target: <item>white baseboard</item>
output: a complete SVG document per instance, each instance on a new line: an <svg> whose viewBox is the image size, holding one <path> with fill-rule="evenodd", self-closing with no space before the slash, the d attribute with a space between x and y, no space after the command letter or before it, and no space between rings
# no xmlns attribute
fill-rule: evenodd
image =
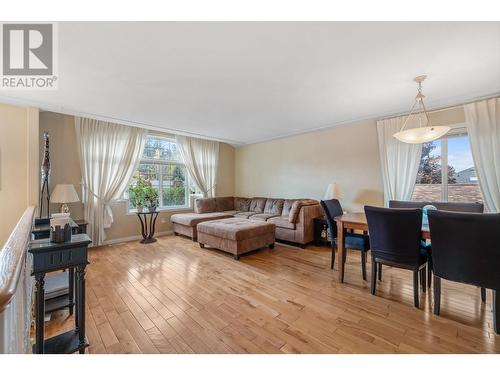
<svg viewBox="0 0 500 375"><path fill-rule="evenodd" d="M136 236L131 236L112 239L104 241L103 245L110 245L127 242L134 241L136 241L142 239L142 235L134 235ZM155 237L159 237L173 234L173 230L168 230L170 231L167 231L155 233Z"/></svg>

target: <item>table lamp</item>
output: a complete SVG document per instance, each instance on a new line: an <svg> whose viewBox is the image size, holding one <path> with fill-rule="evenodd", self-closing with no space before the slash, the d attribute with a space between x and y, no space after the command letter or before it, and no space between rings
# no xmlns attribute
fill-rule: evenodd
<svg viewBox="0 0 500 375"><path fill-rule="evenodd" d="M63 213L70 213L67 203L79 202L80 200L76 191L73 184L57 184L54 189L51 195L51 203L61 203L60 212Z"/></svg>
<svg viewBox="0 0 500 375"><path fill-rule="evenodd" d="M330 185L329 183L325 192L324 199L325 200L336 199L340 199L339 187L337 183L330 183Z"/></svg>

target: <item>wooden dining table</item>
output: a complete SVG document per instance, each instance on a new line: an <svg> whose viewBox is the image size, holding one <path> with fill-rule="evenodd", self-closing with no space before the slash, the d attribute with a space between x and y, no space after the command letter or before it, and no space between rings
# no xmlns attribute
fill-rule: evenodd
<svg viewBox="0 0 500 375"><path fill-rule="evenodd" d="M343 258L346 251L344 237L347 230L356 230L368 233L368 225L365 213L363 212L359 212L357 213L348 213L335 217L335 219L337 226L337 264L339 272L338 277L340 282L343 283L344 279L344 267ZM422 228L422 239L430 239L430 231L428 226L424 225Z"/></svg>

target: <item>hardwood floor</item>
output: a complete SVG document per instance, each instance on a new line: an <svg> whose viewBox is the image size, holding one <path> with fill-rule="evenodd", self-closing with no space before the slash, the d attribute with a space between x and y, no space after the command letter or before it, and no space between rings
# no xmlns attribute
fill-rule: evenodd
<svg viewBox="0 0 500 375"><path fill-rule="evenodd" d="M405 271L383 267L383 280L378 284L377 297L370 294L369 282L361 279L360 252L348 252L344 285L337 282L337 271L330 270L330 252L328 248L310 246L305 250L277 245L274 250L265 249L243 256L237 261L227 254L211 249L201 249L198 244L182 237L167 236L159 238L157 243L145 245L134 242L95 248L90 251L90 264L87 268L87 334L90 342L89 353L500 353L500 337L493 334L490 291L486 305L481 303L479 288L442 281L441 317L432 315L431 291L421 294L421 308L413 308L412 273ZM52 320L46 324L46 333L49 337L69 329L74 323L66 310L53 314Z"/></svg>

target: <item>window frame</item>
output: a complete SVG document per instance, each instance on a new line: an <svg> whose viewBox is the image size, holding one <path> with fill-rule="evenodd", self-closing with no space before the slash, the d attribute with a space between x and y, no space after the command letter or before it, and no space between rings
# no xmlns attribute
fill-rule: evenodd
<svg viewBox="0 0 500 375"><path fill-rule="evenodd" d="M138 169L141 164L158 165L158 185L159 205L157 209L161 212L168 211L188 211L192 209L193 203L190 197L191 195L190 190L191 182L191 178L183 161L165 160L145 157L143 148L143 154L138 164ZM163 166L168 166L170 165L176 165L184 167L185 173L185 188L186 186L185 200L186 204L178 206L163 206ZM158 135L153 133L147 135L146 138L155 138L160 139L177 144L175 138L170 137L163 135ZM128 188L124 195L124 199L127 203L127 214L134 214L138 212L135 208L130 208L128 193Z"/></svg>
<svg viewBox="0 0 500 375"><path fill-rule="evenodd" d="M440 147L441 145L441 183L440 200L444 202L448 202L448 190L449 186L448 179L448 140L455 137L466 136L468 137L468 133L466 123L456 123L458 124L449 125L451 129L447 134L440 138L436 140L441 142ZM414 189L419 184L415 183Z"/></svg>

